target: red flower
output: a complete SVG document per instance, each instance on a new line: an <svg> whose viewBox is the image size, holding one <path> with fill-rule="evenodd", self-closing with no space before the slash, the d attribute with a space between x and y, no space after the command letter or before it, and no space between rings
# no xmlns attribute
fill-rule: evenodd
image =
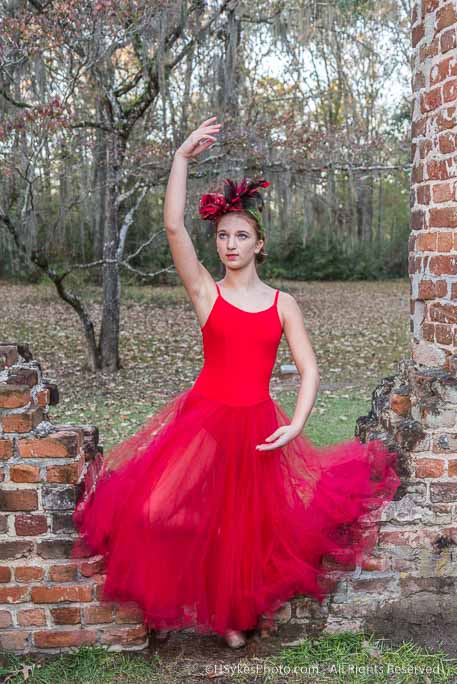
<svg viewBox="0 0 457 684"><path fill-rule="evenodd" d="M225 198L221 193L208 193L201 196L199 210L200 216L204 219L213 219L228 210Z"/></svg>
<svg viewBox="0 0 457 684"><path fill-rule="evenodd" d="M239 184L237 184L227 177L224 181L224 194L216 193L208 193L201 196L199 210L200 216L204 219L214 219L228 212L240 211L243 209L242 196L252 196L257 192L259 187L267 187L271 184L263 178L256 180L252 180L245 176Z"/></svg>

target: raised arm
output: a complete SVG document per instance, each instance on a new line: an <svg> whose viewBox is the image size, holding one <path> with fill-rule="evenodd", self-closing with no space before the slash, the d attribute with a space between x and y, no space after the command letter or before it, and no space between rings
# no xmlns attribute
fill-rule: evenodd
<svg viewBox="0 0 457 684"><path fill-rule="evenodd" d="M182 281L185 288L193 302L199 297L210 275L198 258L190 236L184 224L184 215L187 185L187 179L188 161L202 152L216 142L214 135L219 132L220 124L215 123L216 117L212 117L201 124L183 143L175 153L167 186L164 203L164 223L169 244L176 270Z"/></svg>

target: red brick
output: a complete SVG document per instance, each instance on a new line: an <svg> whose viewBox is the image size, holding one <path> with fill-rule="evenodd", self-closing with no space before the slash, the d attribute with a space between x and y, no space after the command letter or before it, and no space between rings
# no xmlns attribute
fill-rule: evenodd
<svg viewBox="0 0 457 684"><path fill-rule="evenodd" d="M36 510L38 507L38 498L37 491L33 489L15 489L13 490L4 490L0 491L0 510L7 511L27 511Z"/></svg>
<svg viewBox="0 0 457 684"><path fill-rule="evenodd" d="M439 151L443 154L448 154L456 151L457 147L456 133L450 131L446 131L440 135L438 139L439 147Z"/></svg>
<svg viewBox="0 0 457 684"><path fill-rule="evenodd" d="M411 38L412 40L412 47L414 47L421 41L425 34L424 27L423 23L420 24L412 28Z"/></svg>
<svg viewBox="0 0 457 684"><path fill-rule="evenodd" d="M415 476L418 478L436 478L444 476L444 461L437 459L426 458L417 459L415 466Z"/></svg>
<svg viewBox="0 0 457 684"><path fill-rule="evenodd" d="M126 645L129 644L143 644L147 638L147 628L143 625L140 626L119 628L113 627L109 627L101 631L101 638L100 640L102 644L111 644L113 643Z"/></svg>
<svg viewBox="0 0 457 684"><path fill-rule="evenodd" d="M37 407L25 412L6 415L2 416L1 421L4 433L26 433L32 431L43 419L43 412L41 408Z"/></svg>
<svg viewBox="0 0 457 684"><path fill-rule="evenodd" d="M456 9L453 4L453 2L449 2L442 7L437 10L435 17L435 28L436 32L439 32L446 28L457 24L457 13Z"/></svg>
<svg viewBox="0 0 457 684"><path fill-rule="evenodd" d="M125 604L120 604L116 607L115 620L116 623L133 623L138 622L143 623L144 617L144 613L142 609L135 603L123 603Z"/></svg>
<svg viewBox="0 0 457 684"><path fill-rule="evenodd" d="M429 263L429 269L431 274L440 275L440 276L447 275L457 275L457 256L431 256Z"/></svg>
<svg viewBox="0 0 457 684"><path fill-rule="evenodd" d="M81 562L80 567L80 571L82 576L86 577L90 577L96 574L104 572L105 567L105 562L104 558L96 558L98 559L85 561Z"/></svg>
<svg viewBox="0 0 457 684"><path fill-rule="evenodd" d="M46 625L46 615L43 609L32 608L34 609L26 609L19 611L18 616L18 624L21 626L41 626Z"/></svg>
<svg viewBox="0 0 457 684"><path fill-rule="evenodd" d="M15 516L15 522L14 520L16 534L19 536L34 536L46 533L48 530L48 525L46 516L42 515L29 515L21 514Z"/></svg>
<svg viewBox="0 0 457 684"><path fill-rule="evenodd" d="M444 304L439 302L434 302L430 304L429 312L431 321L440 322L440 323L457 324L457 305L448 304Z"/></svg>
<svg viewBox="0 0 457 684"><path fill-rule="evenodd" d="M456 107L454 106L448 106L440 109L438 113L434 122L434 127L439 131L448 129L452 129L455 127ZM440 178L445 179L449 177L446 170L442 170L442 176L436 175L435 180ZM446 163L442 162L443 167L447 167Z"/></svg>
<svg viewBox="0 0 457 684"><path fill-rule="evenodd" d="M16 582L31 582L43 579L44 575L44 570L42 567L34 566L16 566L15 571L15 578Z"/></svg>
<svg viewBox="0 0 457 684"><path fill-rule="evenodd" d="M437 239L437 232L436 231L432 232L427 232L421 233L416 236L416 251L436 251Z"/></svg>
<svg viewBox="0 0 457 684"><path fill-rule="evenodd" d="M0 583L7 583L11 581L12 576L12 572L10 568L6 566L0 566Z"/></svg>
<svg viewBox="0 0 457 684"><path fill-rule="evenodd" d="M46 478L48 482L66 484L77 484L79 480L85 464L84 458L80 457L75 463L49 466L46 469Z"/></svg>
<svg viewBox="0 0 457 684"><path fill-rule="evenodd" d="M457 96L457 79L454 78L449 80L443 84L443 100L446 102L454 101Z"/></svg>
<svg viewBox="0 0 457 684"><path fill-rule="evenodd" d="M446 161L437 159L431 159L426 163L427 173L428 179L433 180L448 180L449 178L448 167ZM442 212L447 210L445 209L435 209L434 212ZM447 209L448 213L452 210Z"/></svg>
<svg viewBox="0 0 457 684"><path fill-rule="evenodd" d="M444 345L453 345L453 326L449 324L443 324L435 323L435 339L437 343Z"/></svg>
<svg viewBox="0 0 457 684"><path fill-rule="evenodd" d="M410 223L412 230L421 230L426 228L426 212L423 210L416 210L411 212Z"/></svg>
<svg viewBox="0 0 457 684"><path fill-rule="evenodd" d="M16 651L24 650L27 648L27 644L29 633L26 631L13 630L15 631L10 631L0 632L0 651L9 651L7 650Z"/></svg>
<svg viewBox="0 0 457 684"><path fill-rule="evenodd" d="M74 431L59 431L50 435L46 438L32 439L22 439L18 441L19 455L24 458L69 458L77 456L82 444L82 438L81 431L76 430Z"/></svg>
<svg viewBox="0 0 457 684"><path fill-rule="evenodd" d="M0 386L0 409L14 409L27 406L32 401L30 388L25 386L1 383Z"/></svg>
<svg viewBox="0 0 457 684"><path fill-rule="evenodd" d="M450 65L452 61L452 57L448 57L443 59L439 62L433 65L430 71L430 85L435 85L443 81L447 78L450 73Z"/></svg>
<svg viewBox="0 0 457 684"><path fill-rule="evenodd" d="M29 587L14 587L16 586L4 587L0 586L0 603L18 603L23 602L29 599Z"/></svg>
<svg viewBox="0 0 457 684"><path fill-rule="evenodd" d="M453 232L449 231L439 231L437 234L437 251L442 253L451 251L453 247Z"/></svg>
<svg viewBox="0 0 457 684"><path fill-rule="evenodd" d="M84 623L90 624L109 623L113 622L113 612L114 604L107 603L102 605L94 606L89 606L83 607L83 617Z"/></svg>
<svg viewBox="0 0 457 684"><path fill-rule="evenodd" d="M34 549L34 543L32 540L22 541L18 541L14 536L11 541L0 541L0 559L7 560L7 559L11 560L21 558L29 557Z"/></svg>
<svg viewBox="0 0 457 684"><path fill-rule="evenodd" d="M81 624L81 612L80 607L71 607L66 607L50 608L50 612L54 622L54 624L58 625L63 624Z"/></svg>
<svg viewBox="0 0 457 684"><path fill-rule="evenodd" d="M96 641L96 630L90 630L85 626L80 629L71 630L47 631L37 631L33 632L33 641L35 646L39 648L58 648L94 644Z"/></svg>
<svg viewBox="0 0 457 684"><path fill-rule="evenodd" d="M420 109L421 113L429 112L439 108L442 103L441 85L434 88L429 91L421 92L420 95Z"/></svg>
<svg viewBox="0 0 457 684"><path fill-rule="evenodd" d="M68 582L77 580L77 566L74 562L70 564L62 565L54 565L49 568L49 579L54 582Z"/></svg>
<svg viewBox="0 0 457 684"><path fill-rule="evenodd" d="M437 183L432 186L432 195L434 203L447 202L451 201L455 199L455 182L444 182L442 183Z"/></svg>
<svg viewBox="0 0 457 684"><path fill-rule="evenodd" d="M49 587L43 586L36 586L32 588L32 601L35 603L55 603L63 601L80 601L84 602L92 600L93 588L92 586L82 585L58 585Z"/></svg>
<svg viewBox="0 0 457 684"><path fill-rule="evenodd" d="M453 49L457 46L457 37L456 33L455 28L450 28L452 29L446 31L441 34L440 39L440 47L443 54Z"/></svg>
<svg viewBox="0 0 457 684"><path fill-rule="evenodd" d="M16 464L10 466L10 479L14 482L27 482L32 483L40 481L40 474L39 467L37 466L26 464Z"/></svg>
<svg viewBox="0 0 457 684"><path fill-rule="evenodd" d="M0 460L6 460L12 457L13 453L13 443L11 439L0 439Z"/></svg>
<svg viewBox="0 0 457 684"><path fill-rule="evenodd" d="M9 610L0 609L0 629L3 629L12 626L12 616Z"/></svg>
<svg viewBox="0 0 457 684"><path fill-rule="evenodd" d="M48 404L49 404L50 398L50 390L48 389L43 389L38 392L36 397L38 405L39 406L44 409L45 409Z"/></svg>

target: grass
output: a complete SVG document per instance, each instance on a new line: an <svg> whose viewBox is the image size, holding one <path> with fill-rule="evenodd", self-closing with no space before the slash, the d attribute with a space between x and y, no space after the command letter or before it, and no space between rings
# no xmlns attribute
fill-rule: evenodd
<svg viewBox="0 0 457 684"><path fill-rule="evenodd" d="M0 674L7 677L1 681L10 684L18 684L26 681L30 684L87 684L91 683L104 684L114 684L118 682L125 684L135 684L151 681L151 677L157 675L159 666L159 659L154 657L148 661L144 657L123 653L112 653L100 646L82 646L76 652L62 654L55 656L47 662L37 662L37 658L33 656L25 657L9 656L7 665L0 669Z"/></svg>
<svg viewBox="0 0 457 684"><path fill-rule="evenodd" d="M327 390L320 390L315 404L306 424L304 432L309 439L318 447L329 445L354 437L355 423L358 417L368 413L371 406L371 393L357 387L355 388L347 388L338 392ZM296 399L296 392L284 391L278 394L278 401L290 417L293 413Z"/></svg>
<svg viewBox="0 0 457 684"><path fill-rule="evenodd" d="M191 684L208 679L220 682L275 684L297 682L331 682L337 684L388 684L446 684L457 680L457 661L448 657L444 651L432 652L411 642L394 645L386 639L378 639L367 633L344 632L339 634L303 639L299 644L282 649L277 655L264 658L252 657L224 662L222 657L209 658L202 662L194 661L191 667L185 659L162 660L158 654L135 654L109 653L100 646L84 646L73 653L62 654L47 662L37 662L37 658L9 656L1 672L4 678L0 681L10 684L20 684L26 681L30 684L145 684L151 682L166 684L185 681Z"/></svg>
<svg viewBox="0 0 457 684"><path fill-rule="evenodd" d="M305 681L331 682L349 684L366 684L374 682L381 684L392 682L396 684L413 684L439 682L443 684L452 681L457 675L457 662L451 659L442 651L431 653L409 641L396 646L383 639L376 639L371 635L362 632L358 633L345 632L340 634L305 640L299 645L284 650L264 662L266 676L263 681L278 682L275 672L281 672L285 675L283 681ZM250 682L250 678L238 678L238 682Z"/></svg>

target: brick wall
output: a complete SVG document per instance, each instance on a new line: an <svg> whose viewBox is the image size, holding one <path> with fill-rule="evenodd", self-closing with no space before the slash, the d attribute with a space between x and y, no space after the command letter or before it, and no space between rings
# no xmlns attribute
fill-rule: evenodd
<svg viewBox="0 0 457 684"><path fill-rule="evenodd" d="M457 3L434 0L424 0L415 4L412 15L412 95L411 106L412 128L411 154L412 166L411 189L411 226L409 268L411 279L411 326L413 359L423 365L433 367L446 366L457 345L457 181Z"/></svg>
<svg viewBox="0 0 457 684"><path fill-rule="evenodd" d="M133 603L118 605L112 602L100 601L101 586L104 579L102 559L98 556L71 559L71 551L76 534L72 520L72 516L85 472L92 460L102 456L102 449L98 444L98 433L96 427L83 425L54 425L48 419L49 406L58 403L58 388L44 378L39 362L35 361L26 345L2 344L0 350L0 650L18 652L53 652L85 644L103 644L112 650L133 650L147 647L147 634L140 609Z"/></svg>

